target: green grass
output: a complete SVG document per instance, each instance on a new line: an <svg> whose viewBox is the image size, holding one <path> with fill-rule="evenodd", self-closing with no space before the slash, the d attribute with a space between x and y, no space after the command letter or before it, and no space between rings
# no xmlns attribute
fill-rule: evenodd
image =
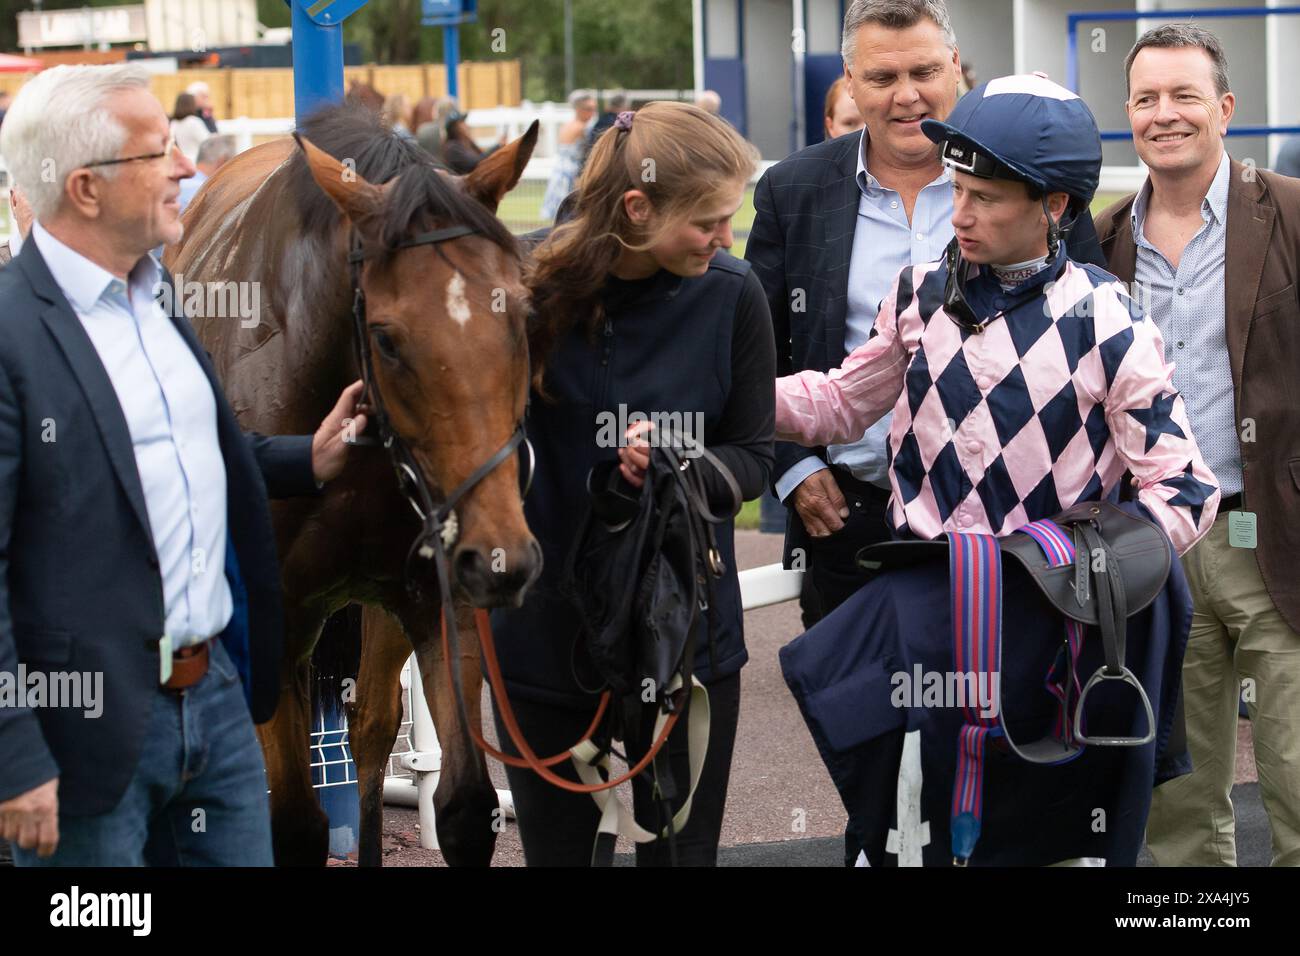
<svg viewBox="0 0 1300 956"><path fill-rule="evenodd" d="M760 500L753 500L744 503L735 520L736 529L757 530L760 523Z"/></svg>

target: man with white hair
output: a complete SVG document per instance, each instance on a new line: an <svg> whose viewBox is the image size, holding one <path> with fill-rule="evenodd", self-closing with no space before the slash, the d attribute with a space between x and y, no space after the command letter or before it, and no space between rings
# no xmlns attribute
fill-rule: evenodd
<svg viewBox="0 0 1300 956"><path fill-rule="evenodd" d="M210 134L218 134L218 128L214 115L210 90L208 83L201 81L196 81L188 85L185 91L194 97L199 111L198 115L202 119Z"/></svg>
<svg viewBox="0 0 1300 956"><path fill-rule="evenodd" d="M0 675L81 690L71 700L0 690L0 837L12 841L17 865L270 865L272 858L264 765L252 723L269 719L277 699L282 622L277 565L267 497L311 494L342 470L346 455L344 420L352 414L360 384L349 387L315 435L271 438L241 433L203 348L183 316L166 314L158 302L177 300L149 249L180 240L178 184L195 170L176 147L146 71L134 65L55 67L30 80L16 98L0 134L0 151L37 217L29 241L0 275L4 320L0 325Z"/></svg>

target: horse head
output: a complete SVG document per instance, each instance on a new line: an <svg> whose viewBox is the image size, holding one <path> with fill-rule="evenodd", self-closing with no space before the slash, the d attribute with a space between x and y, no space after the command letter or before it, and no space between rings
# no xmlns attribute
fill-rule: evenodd
<svg viewBox="0 0 1300 956"><path fill-rule="evenodd" d="M542 554L523 517L521 479L532 465L530 448L502 455L525 417L530 375L526 328L528 306L518 245L494 213L501 199L517 184L537 140L536 122L523 137L491 154L469 176L456 177L430 163L415 163L384 184L371 184L351 166L299 137L313 179L342 212L341 228L358 264L352 266L371 358L370 404L381 404L391 429L406 447L437 505L464 489L455 506L455 530L447 536L452 578L476 606L518 605L541 569Z"/></svg>

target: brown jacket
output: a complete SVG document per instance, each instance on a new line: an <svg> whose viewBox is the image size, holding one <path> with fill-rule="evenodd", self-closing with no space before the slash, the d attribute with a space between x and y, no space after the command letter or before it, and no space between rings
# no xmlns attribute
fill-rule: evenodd
<svg viewBox="0 0 1300 956"><path fill-rule="evenodd" d="M1300 271L1300 180L1246 167L1231 160L1225 257L1226 339L1231 361L1238 420L1244 437L1253 418L1255 441L1240 441L1246 507L1257 514L1258 545L1256 556L1271 599L1291 628L1300 633L1300 298L1297 293L1297 276ZM1131 224L1132 194L1096 217L1097 232L1111 272L1129 284L1135 280L1136 253Z"/></svg>
<svg viewBox="0 0 1300 956"><path fill-rule="evenodd" d="M11 261L12 255L8 242L0 238L0 267Z"/></svg>

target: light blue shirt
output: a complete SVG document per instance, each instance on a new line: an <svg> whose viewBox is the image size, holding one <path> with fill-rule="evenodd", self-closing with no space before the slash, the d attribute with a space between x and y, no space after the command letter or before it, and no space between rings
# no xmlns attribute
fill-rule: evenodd
<svg viewBox="0 0 1300 956"><path fill-rule="evenodd" d="M232 616L232 598L225 574L227 522L226 472L217 434L216 401L209 381L196 358L153 295L162 272L151 256L142 257L124 282L59 241L36 222L30 235L94 346L115 391L130 434L162 580L166 631L175 648L198 643L222 632ZM87 542L87 546L113 548L114 542Z"/></svg>
<svg viewBox="0 0 1300 956"><path fill-rule="evenodd" d="M901 269L939 259L952 238L953 193L951 173L947 168L919 192L909 223L900 193L881 185L866 169L867 132L864 128L858 153L856 178L861 193L849 271L845 345L846 355L866 342L876 319L881 301L888 295ZM886 414L855 443L828 446L828 460L862 480L888 490L887 439L893 414ZM828 466L818 456L808 456L786 471L774 485L782 501L808 476Z"/></svg>
<svg viewBox="0 0 1300 956"><path fill-rule="evenodd" d="M1225 262L1230 161L1226 150L1200 209L1204 224L1184 249L1177 270L1143 235L1151 188L1149 178L1134 201L1131 221L1136 250L1136 296L1163 335L1166 362L1174 364L1173 384L1182 394L1194 436L1205 463L1214 474L1225 497L1242 491L1241 457L1236 428L1233 376L1226 338Z"/></svg>
<svg viewBox="0 0 1300 956"><path fill-rule="evenodd" d="M194 175L180 181L178 201L182 214L196 194L209 177L200 170L196 170Z"/></svg>

